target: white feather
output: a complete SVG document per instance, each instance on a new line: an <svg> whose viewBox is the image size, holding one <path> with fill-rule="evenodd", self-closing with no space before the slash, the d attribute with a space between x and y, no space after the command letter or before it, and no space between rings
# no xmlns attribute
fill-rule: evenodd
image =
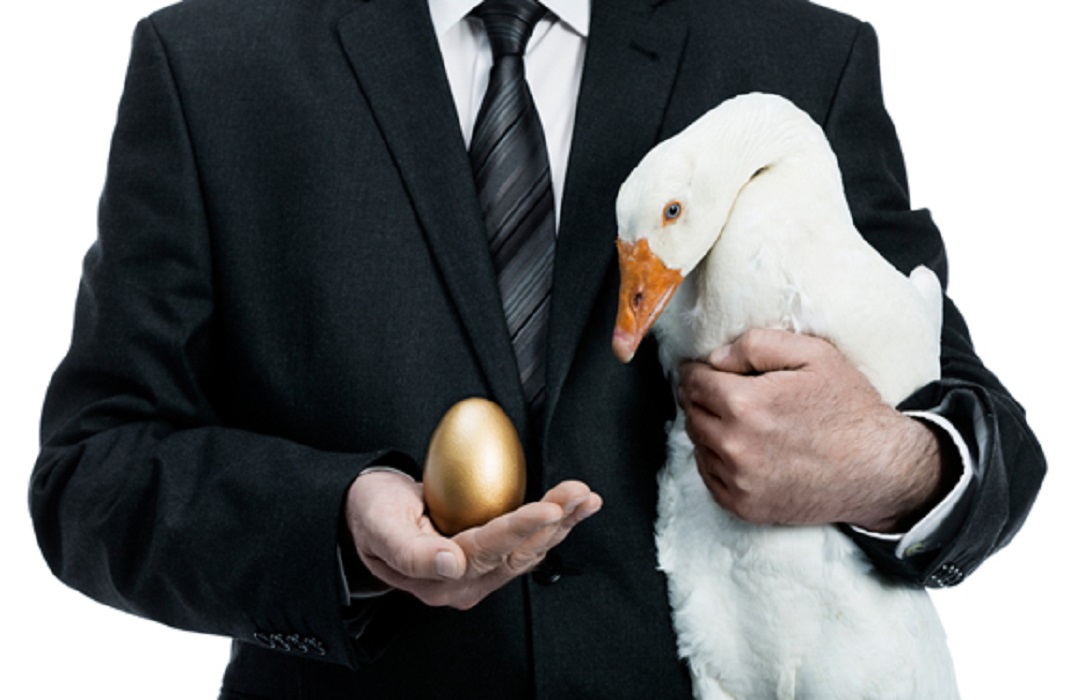
<svg viewBox="0 0 1078 700"><path fill-rule="evenodd" d="M619 235L631 243L646 237L655 255L687 277L655 326L663 363L672 376L682 358L700 358L751 328L782 328L829 338L868 378L892 406L939 375L939 338L942 308L940 283L926 267L906 278L876 253L855 230L846 204L837 162L821 129L786 99L754 93L726 102L648 154L624 184L618 198ZM668 462L661 473L656 534L660 568L666 573L680 653L689 662L697 698L824 698L828 700L903 699L948 699L958 695L944 632L926 591L881 577L849 538L832 526L756 526L735 518L717 505L698 476L680 411L670 430ZM685 207L676 225L663 226L659 214L671 199Z"/></svg>

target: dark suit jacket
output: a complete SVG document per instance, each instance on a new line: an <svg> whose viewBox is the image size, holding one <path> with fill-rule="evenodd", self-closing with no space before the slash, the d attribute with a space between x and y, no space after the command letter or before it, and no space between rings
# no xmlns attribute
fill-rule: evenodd
<svg viewBox="0 0 1078 700"><path fill-rule="evenodd" d="M618 185L645 151L727 97L752 90L784 93L825 126L840 159L856 221L866 237L903 270L925 262L946 279L943 245L927 213L909 211L902 159L880 95L875 38L869 26L796 0L596 0L558 238L544 427L528 426L466 155L425 2L418 0L187 0L139 24L101 202L100 237L87 256L71 348L48 393L31 499L40 545L58 577L104 603L175 626L237 639L224 690L227 697L687 697L687 676L678 662L652 539L657 470L664 459L664 423L673 409L651 342L625 367L610 352L617 278L613 205ZM343 612L337 549L341 498L360 469L380 462L416 471L435 423L448 406L469 394L493 397L516 422L528 446L530 497L564 478L582 478L606 498L603 512L574 532L537 574L513 583L467 613L425 608L398 592ZM1043 460L1017 405L975 356L962 319L947 305L943 379L911 398L910 407L941 408L964 432L977 453L977 475L953 536L943 547L904 561L865 540L879 567L916 583L953 584L1009 540L1023 519L1041 480ZM347 632L349 615L366 625L357 643Z"/></svg>

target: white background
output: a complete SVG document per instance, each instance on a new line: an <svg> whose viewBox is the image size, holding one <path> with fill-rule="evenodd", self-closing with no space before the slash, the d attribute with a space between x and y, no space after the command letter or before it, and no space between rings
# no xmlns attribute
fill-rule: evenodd
<svg viewBox="0 0 1078 700"><path fill-rule="evenodd" d="M947 239L952 263L951 292L969 320L981 355L1023 402L1047 452L1051 470L1042 496L1019 538L960 587L934 594L950 636L965 698L1058 698L1067 695L1077 646L1072 633L1078 622L1071 578L1075 488L1072 405L1078 392L1074 376L1073 283L1076 270L1069 243L1078 235L1072 214L1077 195L1074 89L1078 62L1072 24L1060 15L1061 4L1044 1L963 3L922 0L896 2L834 0L826 3L872 22L881 38L885 94L906 151L915 206L930 206ZM66 347L82 254L94 238L95 210L134 23L164 0L5 2L0 13L0 140L0 187L2 343L2 449L0 527L5 561L0 579L0 610L5 648L0 696L17 698L213 698L229 649L225 640L175 631L95 605L52 579L36 548L26 508L26 483L35 455L38 410L48 378Z"/></svg>

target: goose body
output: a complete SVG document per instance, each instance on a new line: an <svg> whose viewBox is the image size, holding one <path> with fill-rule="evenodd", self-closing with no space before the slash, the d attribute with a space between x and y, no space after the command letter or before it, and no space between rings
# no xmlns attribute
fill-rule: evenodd
<svg viewBox="0 0 1078 700"><path fill-rule="evenodd" d="M853 226L835 157L821 129L793 104L778 96L751 94L725 102L649 153L622 186L617 202L623 297L613 344L620 359L628 361L641 337L653 323L665 369L674 377L682 359L701 358L752 328L779 328L826 337L859 368L891 406L938 376L942 298L936 275L924 267L904 276L870 247ZM681 410L670 427L667 462L660 474L656 539L660 568L666 573L679 654L689 663L697 698L941 699L958 697L944 632L926 591L880 576L853 542L833 526L758 526L740 520L717 505L698 474Z"/></svg>

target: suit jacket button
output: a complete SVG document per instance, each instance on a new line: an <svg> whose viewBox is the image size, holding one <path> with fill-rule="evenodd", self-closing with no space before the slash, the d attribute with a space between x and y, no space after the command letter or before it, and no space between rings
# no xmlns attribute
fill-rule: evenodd
<svg viewBox="0 0 1078 700"><path fill-rule="evenodd" d="M551 585L559 581L563 574L563 568L561 560L556 552L548 552L543 561L535 568L531 574L532 580L541 585Z"/></svg>
<svg viewBox="0 0 1078 700"><path fill-rule="evenodd" d="M948 562L941 565L937 571L930 575L928 584L938 587L948 587L956 585L962 581L965 577L965 573L954 563Z"/></svg>
<svg viewBox="0 0 1078 700"><path fill-rule="evenodd" d="M308 636L303 639L303 643L305 646L304 653L312 653L318 656L326 656L327 652L321 640L312 636Z"/></svg>

